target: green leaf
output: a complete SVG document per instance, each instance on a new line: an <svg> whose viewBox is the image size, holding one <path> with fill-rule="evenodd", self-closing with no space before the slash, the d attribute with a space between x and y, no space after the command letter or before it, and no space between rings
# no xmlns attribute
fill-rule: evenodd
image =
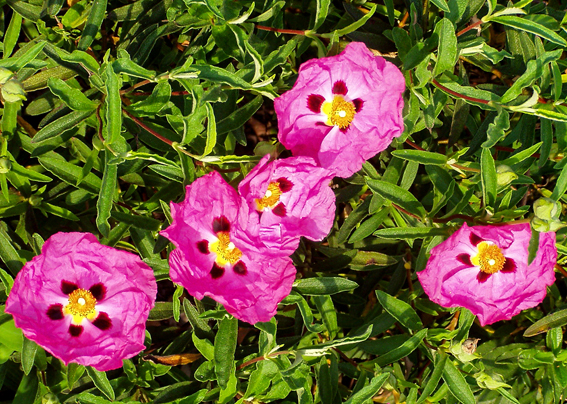
<svg viewBox="0 0 567 404"><path fill-rule="evenodd" d="M438 49L437 62L434 67L433 76L436 76L448 70L451 72L454 70L458 55L457 40L453 23L448 18L444 18L436 24L435 31L439 37L439 45Z"/></svg>
<svg viewBox="0 0 567 404"><path fill-rule="evenodd" d="M10 240L6 237L4 232L0 230L0 258L6 265L14 277L16 276L23 266L23 264L16 250L13 246Z"/></svg>
<svg viewBox="0 0 567 404"><path fill-rule="evenodd" d="M97 203L97 207L96 226L104 237L108 237L110 232L110 225L108 221L110 217L117 186L118 185L117 180L118 166L108 164L109 159L111 158L111 154L107 151L105 154L106 163L104 167L104 173Z"/></svg>
<svg viewBox="0 0 567 404"><path fill-rule="evenodd" d="M210 103L206 103L207 115L206 143L204 152L202 158L210 154L215 146L216 146L217 138L216 122L214 112L212 107Z"/></svg>
<svg viewBox="0 0 567 404"><path fill-rule="evenodd" d="M314 278L304 278L296 281L293 286L296 291L304 295L329 295L352 290L358 287L358 283L344 278L336 277L318 277Z"/></svg>
<svg viewBox="0 0 567 404"><path fill-rule="evenodd" d="M111 217L117 220L131 225L137 228L152 231L156 231L160 229L162 224L161 222L157 220L147 216L139 215L131 215L123 212L115 211L111 211Z"/></svg>
<svg viewBox="0 0 567 404"><path fill-rule="evenodd" d="M563 309L548 315L537 321L529 327L526 330L523 335L525 337L532 337L547 331L553 328L561 327L567 324L567 309Z"/></svg>
<svg viewBox="0 0 567 404"><path fill-rule="evenodd" d="M107 0L97 0L92 3L92 6L89 12L88 18L77 47L80 50L86 51L90 46L94 40L95 36L99 31L105 16L107 5Z"/></svg>
<svg viewBox="0 0 567 404"><path fill-rule="evenodd" d="M550 198L556 201L557 201L564 195L567 190L567 165L565 165L562 169L560 174L556 182L555 187L552 194Z"/></svg>
<svg viewBox="0 0 567 404"><path fill-rule="evenodd" d="M402 150L394 150L391 154L402 159L415 162L426 165L444 165L447 161L447 157L441 154L427 151L417 150L409 150L406 149Z"/></svg>
<svg viewBox="0 0 567 404"><path fill-rule="evenodd" d="M354 344L365 341L370 337L372 326L368 326L361 330L360 334L351 335L347 337L333 340L325 343L310 346L301 349L297 351L297 355L314 356L320 356L324 355L332 348L345 345L349 345Z"/></svg>
<svg viewBox="0 0 567 404"><path fill-rule="evenodd" d="M514 100L521 94L523 89L533 84L535 80L540 79L543 74L543 70L547 64L555 61L560 58L562 54L562 49L550 52L546 52L535 60L528 61L526 70L513 84L502 97L501 102L505 104Z"/></svg>
<svg viewBox="0 0 567 404"><path fill-rule="evenodd" d="M390 295L380 290L376 290L376 295L380 303L386 312L387 312L393 317L402 325L407 328L413 330L417 330L423 328L421 320L413 308L409 304Z"/></svg>
<svg viewBox="0 0 567 404"><path fill-rule="evenodd" d="M335 308L332 300L330 296L326 295L318 295L313 297L313 301L315 304L319 313L321 314L321 317L331 339L335 337L339 329L337 321L337 312Z"/></svg>
<svg viewBox="0 0 567 404"><path fill-rule="evenodd" d="M495 204L497 191L497 177L495 163L490 150L491 149L483 148L481 155L481 175L483 195L483 199L486 207L493 209Z"/></svg>
<svg viewBox="0 0 567 404"><path fill-rule="evenodd" d="M175 290L172 298L173 308L173 317L176 322L178 322L180 318L180 298L183 294L184 290L183 286L177 285L176 290Z"/></svg>
<svg viewBox="0 0 567 404"><path fill-rule="evenodd" d="M102 184L100 178L91 172L81 180L77 186L78 179L82 174L81 168L64 160L57 158L43 156L38 158L39 163L48 171L65 182L71 185L85 190L93 194L98 194Z"/></svg>
<svg viewBox="0 0 567 404"><path fill-rule="evenodd" d="M260 94L253 99L242 107L236 110L228 116L219 121L216 126L217 131L217 135L221 135L231 131L242 127L257 111L263 104L263 98Z"/></svg>
<svg viewBox="0 0 567 404"><path fill-rule="evenodd" d="M123 50L119 50L119 58L112 63L113 71L118 74L123 73L133 77L137 77L148 80L153 80L156 76L155 71L150 70L146 69L132 61L127 51ZM138 4L138 2L132 4Z"/></svg>
<svg viewBox="0 0 567 404"><path fill-rule="evenodd" d="M406 228L390 228L380 229L373 233L373 235L379 237L389 239L408 239L425 238L435 236L448 236L448 229L439 228L419 227L408 227Z"/></svg>
<svg viewBox="0 0 567 404"><path fill-rule="evenodd" d="M81 378L85 371L85 366L75 363L72 362L67 365L66 379L67 377L67 383L69 390L73 390L73 387L77 381Z"/></svg>
<svg viewBox="0 0 567 404"><path fill-rule="evenodd" d="M373 398L378 392L382 386L390 376L390 373L382 373L372 379L369 385L363 388L352 395L344 404L363 404L367 402Z"/></svg>
<svg viewBox="0 0 567 404"><path fill-rule="evenodd" d="M451 11L445 0L431 0L431 2L441 10L445 12L449 12Z"/></svg>
<svg viewBox="0 0 567 404"><path fill-rule="evenodd" d="M556 33L542 25L528 19L515 16L505 15L497 16L483 17L483 21L488 22L496 22L501 24L537 35L551 42L563 47L567 47L567 41Z"/></svg>
<svg viewBox="0 0 567 404"><path fill-rule="evenodd" d="M107 93L107 96L105 100L106 108L106 124L103 131L105 140L107 144L112 145L117 140L120 135L122 124L122 108L120 95L121 81L119 76L114 71L111 64L108 64L106 70L106 80L105 85Z"/></svg>
<svg viewBox="0 0 567 404"><path fill-rule="evenodd" d="M228 386L229 379L234 376L235 368L234 357L236 348L238 332L238 320L231 316L223 318L219 323L218 331L215 337L214 344L215 372L219 386L224 389Z"/></svg>
<svg viewBox="0 0 567 404"><path fill-rule="evenodd" d="M23 338L22 354L21 359L22 357L22 368L25 375L29 375L33 367L36 354L38 349L38 345L33 341L32 341L27 338Z"/></svg>
<svg viewBox="0 0 567 404"><path fill-rule="evenodd" d="M148 317L148 321L159 321L169 319L173 317L173 302L156 302L154 308L150 312Z"/></svg>
<svg viewBox="0 0 567 404"><path fill-rule="evenodd" d="M22 22L22 16L17 13L13 13L10 22L6 31L3 39L4 43L3 54L3 59L7 59L12 53L17 43L20 33Z"/></svg>
<svg viewBox="0 0 567 404"><path fill-rule="evenodd" d="M327 17L329 11L329 7L332 1L328 0L317 0L316 5L316 10L314 22L314 26L313 26L312 30L317 30L324 22Z"/></svg>
<svg viewBox="0 0 567 404"><path fill-rule="evenodd" d="M490 148L497 144L500 140L504 138L507 130L510 128L509 113L505 110L501 110L495 118L493 122L489 124L487 131L487 139L482 145L483 148Z"/></svg>
<svg viewBox="0 0 567 404"><path fill-rule="evenodd" d="M48 86L53 94L54 94L66 104L70 108L77 111L90 111L96 109L98 103L87 98L81 90L70 86L60 78L52 77L47 80Z"/></svg>
<svg viewBox="0 0 567 404"><path fill-rule="evenodd" d="M39 209L65 219L74 221L78 221L80 220L77 216L67 209L59 206L48 203L44 201L40 205Z"/></svg>
<svg viewBox="0 0 567 404"><path fill-rule="evenodd" d="M50 123L37 132L32 141L32 143L37 143L60 135L64 132L84 122L88 117L94 113L93 109L89 110L80 110L74 111Z"/></svg>
<svg viewBox="0 0 567 404"><path fill-rule="evenodd" d="M96 386L109 400L114 401L115 397L114 391L109 381L105 372L101 372L87 365L86 370L88 375Z"/></svg>
<svg viewBox="0 0 567 404"><path fill-rule="evenodd" d="M521 162L533 156L538 150L542 146L542 141L533 145L528 148L517 153L506 159L498 162L500 164L505 165L512 166Z"/></svg>
<svg viewBox="0 0 567 404"><path fill-rule="evenodd" d="M447 384L450 391L457 400L464 404L475 404L476 402L475 398L472 392L470 387L461 373L455 366L451 360L447 360L443 372L443 378Z"/></svg>
<svg viewBox="0 0 567 404"><path fill-rule="evenodd" d="M366 181L371 190L389 200L409 212L423 219L427 213L421 203L415 198L415 196L408 191L394 184L388 182L368 179Z"/></svg>
<svg viewBox="0 0 567 404"><path fill-rule="evenodd" d="M397 361L407 356L417 349L420 344L427 334L428 330L426 329L422 329L412 336L405 342L400 346L381 356L371 361L367 362L369 364L375 364L382 367Z"/></svg>
<svg viewBox="0 0 567 404"><path fill-rule="evenodd" d="M341 36L347 35L355 31L364 25L374 14L377 8L377 4L373 4L371 8L368 12L364 14L364 16L355 22L343 28L339 29L332 33L319 35L323 38L331 38L336 35L340 37Z"/></svg>
<svg viewBox="0 0 567 404"><path fill-rule="evenodd" d="M435 361L435 365L433 370L426 384L424 385L422 393L420 397L416 403L419 404L427 400L427 399L436 388L442 376L448 358L447 354L443 350L439 350Z"/></svg>

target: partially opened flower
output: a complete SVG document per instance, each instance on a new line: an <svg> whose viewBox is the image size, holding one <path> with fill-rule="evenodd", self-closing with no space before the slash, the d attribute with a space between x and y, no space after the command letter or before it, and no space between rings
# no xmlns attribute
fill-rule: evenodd
<svg viewBox="0 0 567 404"><path fill-rule="evenodd" d="M519 224L496 226L479 226L469 227L466 223L445 241L432 249L430 258L425 269L417 274L424 290L431 300L445 307L465 307L478 317L481 325L491 324L497 321L509 319L526 309L536 306L543 300L546 294L546 287L555 281L554 267L557 257L557 251L555 245L555 232L540 233L538 250L535 259L528 266L528 247L531 236L530 224Z"/></svg>
<svg viewBox="0 0 567 404"><path fill-rule="evenodd" d="M247 201L249 208L260 212L260 226L259 233L264 243L278 250L285 250L290 255L296 250L301 236L318 241L323 239L329 232L334 222L335 204L335 194L329 186L332 174L326 170L317 166L314 160L308 157L293 157L270 162L267 154L239 185L239 191L242 197Z"/></svg>
<svg viewBox="0 0 567 404"><path fill-rule="evenodd" d="M405 80L399 69L379 56L374 56L363 43L349 43L343 52L337 56L311 60L301 65L298 77L294 87L275 100L274 104L278 119L279 139L284 146L291 150L293 154L312 157L323 167L340 177L347 177L360 170L364 161L387 148L393 138L399 136L403 130L402 110L403 106L402 94L405 89Z"/></svg>
<svg viewBox="0 0 567 404"><path fill-rule="evenodd" d="M295 277L295 268L285 252L270 251L263 242L258 232L258 215L254 212L250 212L245 202L232 187L227 184L218 173L213 172L198 179L188 186L185 200L179 204L171 203L171 210L173 224L160 233L172 241L177 248L170 254L170 276L173 281L185 287L190 294L198 299L209 296L224 305L227 311L236 317L252 324L261 321L267 321L275 315L278 303L289 294Z"/></svg>
<svg viewBox="0 0 567 404"><path fill-rule="evenodd" d="M16 326L20 327L27 338L34 341L66 364L73 362L93 367L100 371L111 370L122 366L122 360L134 356L144 349L145 325L150 309L154 306L157 288L153 272L139 257L131 253L100 244L94 235L87 233L56 233L45 242L41 254L28 262L18 274L8 298L5 311L13 315Z"/></svg>

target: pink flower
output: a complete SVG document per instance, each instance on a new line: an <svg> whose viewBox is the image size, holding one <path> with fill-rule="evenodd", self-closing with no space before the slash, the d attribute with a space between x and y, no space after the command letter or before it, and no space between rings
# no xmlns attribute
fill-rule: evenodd
<svg viewBox="0 0 567 404"><path fill-rule="evenodd" d="M122 367L122 359L133 357L144 349L145 325L150 309L154 306L157 288L152 269L133 254L100 244L94 235L87 233L60 233L50 237L43 246L41 255L35 257L24 266L17 276L7 301L5 311L13 315L16 326L22 329L27 338L34 341L66 364L72 362L94 367L101 372Z"/></svg>
<svg viewBox="0 0 567 404"><path fill-rule="evenodd" d="M261 321L267 321L275 315L278 303L289 294L295 277L295 269L289 257L284 253L279 255L264 245L258 233L258 217L255 213L251 215L247 205L234 189L227 184L218 173L212 172L188 185L185 200L179 204L171 203L172 225L160 233L172 241L177 248L170 254L170 276L173 281L185 287L190 294L198 299L209 296L224 305L227 311L236 317L252 324Z"/></svg>
<svg viewBox="0 0 567 404"><path fill-rule="evenodd" d="M445 307L465 307L478 317L481 325L491 324L497 321L509 319L526 309L536 306L543 300L546 294L546 287L555 281L554 267L557 257L554 232L540 233L538 252L532 263L528 266L528 246L531 236L530 224L519 224L496 226L480 226L468 227L466 223L445 241L432 249L430 258L425 269L417 274L424 290L431 300Z"/></svg>
<svg viewBox="0 0 567 404"><path fill-rule="evenodd" d="M292 151L295 156L311 156L323 167L340 177L347 177L360 170L364 161L387 148L393 138L399 136L403 130L402 110L403 106L402 94L405 89L405 80L399 69L379 56L374 56L363 43L349 43L342 53L337 56L311 60L301 65L298 77L294 87L275 100L274 106L278 117L279 139L284 146Z"/></svg>
<svg viewBox="0 0 567 404"><path fill-rule="evenodd" d="M329 185L333 175L326 170L317 166L314 160L308 157L293 157L269 162L270 155L266 155L239 185L239 192L246 201L250 209L260 212L260 236L266 245L279 251L285 251L289 255L297 249L300 236L304 236L310 239L318 241L323 239L329 232L334 222L335 204L335 196Z"/></svg>

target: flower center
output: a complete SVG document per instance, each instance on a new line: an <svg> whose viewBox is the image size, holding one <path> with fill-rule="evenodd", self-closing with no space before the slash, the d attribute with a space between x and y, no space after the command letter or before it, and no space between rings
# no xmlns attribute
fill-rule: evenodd
<svg viewBox="0 0 567 404"><path fill-rule="evenodd" d="M263 198L259 199L255 199L258 211L261 211L268 207L272 207L277 204L282 193L279 182L271 182L268 186L268 188Z"/></svg>
<svg viewBox="0 0 567 404"><path fill-rule="evenodd" d="M356 108L354 103L346 100L340 95L335 95L331 103L325 102L322 106L322 110L328 117L326 124L330 126L337 126L341 129L344 129L348 127L352 121L356 113Z"/></svg>
<svg viewBox="0 0 567 404"><path fill-rule="evenodd" d="M80 323L84 317L92 320L96 317L97 313L95 308L97 300L89 290L82 289L78 288L69 294L69 302L64 309L65 314L69 314L73 315L73 323Z"/></svg>
<svg viewBox="0 0 567 404"><path fill-rule="evenodd" d="M229 232L218 232L217 234L218 240L210 244L210 251L211 251L217 254L216 261L220 266L224 266L228 263L233 264L240 260L242 253L230 240Z"/></svg>
<svg viewBox="0 0 567 404"><path fill-rule="evenodd" d="M479 266L481 271L488 274L493 274L503 269L506 259L497 245L483 241L478 246L478 253L476 256L472 257L471 261L474 265Z"/></svg>

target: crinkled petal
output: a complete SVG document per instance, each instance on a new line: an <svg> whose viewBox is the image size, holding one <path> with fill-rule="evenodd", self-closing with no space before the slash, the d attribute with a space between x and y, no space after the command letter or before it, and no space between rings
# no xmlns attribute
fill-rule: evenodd
<svg viewBox="0 0 567 404"><path fill-rule="evenodd" d="M540 233L539 247L535 260L528 266L528 247L531 236L530 224L520 224L496 226L479 226L469 227L464 223L461 228L442 243L432 249L430 258L425 269L417 274L424 290L431 300L445 307L465 307L478 316L481 325L491 324L497 321L509 319L526 309L536 306L544 299L547 287L555 281L554 267L557 257L557 251L555 245L555 232ZM505 257L514 261L515 270L510 272L500 271L490 275L482 283L478 278L480 267L467 264L457 258L461 253L473 257L477 251L471 240L471 232L473 241L477 237L497 245Z"/></svg>
<svg viewBox="0 0 567 404"><path fill-rule="evenodd" d="M342 53L337 56L311 60L301 66L296 83L292 89L276 99L274 103L278 118L279 140L296 156L311 156L323 167L340 177L348 177L361 168L364 161L388 147L394 137L399 136L403 130L402 110L403 106L402 94L405 89L405 79L397 67L378 56L374 56L363 43L352 42L348 45ZM310 109L307 101L310 95L323 96L327 102L332 102L333 97L332 88L338 82L342 82L347 89L345 96L349 101L360 100L362 107L355 115L347 130L326 126L327 117L324 113Z"/></svg>
<svg viewBox="0 0 567 404"><path fill-rule="evenodd" d="M100 244L94 235L86 233L56 233L45 242L41 254L28 262L18 274L6 304L6 311L14 316L15 324L22 329L25 336L34 341L67 364L72 362L94 367L101 372L122 367L122 360L134 356L144 349L145 325L150 309L154 306L157 289L153 271L135 255ZM68 333L71 320L70 314L59 320L52 320L47 315L48 308L54 304L67 305L69 301L61 289L61 281L70 282L86 290L97 284L103 284L106 290L105 297L96 304L96 311L107 313L113 326L102 331L85 318L82 321L83 331L79 337L73 337Z"/></svg>

